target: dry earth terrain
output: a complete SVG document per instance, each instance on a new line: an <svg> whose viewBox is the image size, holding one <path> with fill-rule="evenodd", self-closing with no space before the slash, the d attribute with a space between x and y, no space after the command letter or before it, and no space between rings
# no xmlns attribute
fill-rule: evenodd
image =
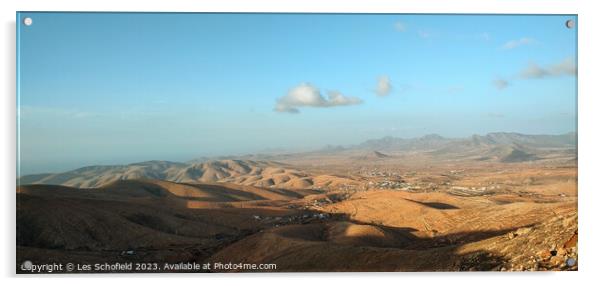
<svg viewBox="0 0 602 286"><path fill-rule="evenodd" d="M413 139L385 138L346 148L331 147L314 152L247 156L217 160L197 160L186 163L155 161L119 166L92 166L64 173L23 176L17 189L17 265L27 260L37 263L171 262L272 263L278 267L270 271L472 271L577 270L577 176L575 134L555 136L534 136L509 133L480 136L464 139L448 139L434 135Z"/></svg>

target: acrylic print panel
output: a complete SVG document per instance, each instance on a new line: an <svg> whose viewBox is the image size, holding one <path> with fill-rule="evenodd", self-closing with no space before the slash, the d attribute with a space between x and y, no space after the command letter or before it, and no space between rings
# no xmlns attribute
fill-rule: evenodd
<svg viewBox="0 0 602 286"><path fill-rule="evenodd" d="M18 95L17 273L229 272L482 271L577 270L577 72L576 61L577 15L293 14L195 13L62 13L22 12L17 14Z"/></svg>

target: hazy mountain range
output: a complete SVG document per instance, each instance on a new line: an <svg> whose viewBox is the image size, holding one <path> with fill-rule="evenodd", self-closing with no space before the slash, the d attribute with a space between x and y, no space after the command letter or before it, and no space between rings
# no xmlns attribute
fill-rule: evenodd
<svg viewBox="0 0 602 286"><path fill-rule="evenodd" d="M490 133L484 136L476 135L466 138L446 138L435 134L409 139L390 137L366 141L360 144L348 147L332 146L316 151L301 153L270 155L253 155L212 158L197 158L186 163L163 161L150 161L125 165L101 166L89 166L62 173L50 174L39 174L22 176L19 181L19 185L38 184L61 185L84 188L96 188L121 180L144 179L153 179L184 183L225 182L264 187L301 188L321 187L332 184L351 183L346 178L326 175L314 176L303 171L296 170L294 166L283 162L296 158L313 158L321 156L330 156L353 162L358 161L362 162L384 160L394 160L406 153L421 153L437 159L453 159L503 162L508 163L532 161L548 158L566 157L576 158L577 134L573 133L558 135L527 135L516 133Z"/></svg>
<svg viewBox="0 0 602 286"><path fill-rule="evenodd" d="M500 132L498 133L490 133L486 135L474 135L468 138L446 138L436 134L427 135L417 138L406 139L402 138L390 137L366 141L351 148L358 148L371 149L383 151L418 150L436 149L448 147L463 146L476 147L481 146L518 145L529 148L574 148L576 145L577 134L573 132L560 135L528 135L516 133L506 133Z"/></svg>

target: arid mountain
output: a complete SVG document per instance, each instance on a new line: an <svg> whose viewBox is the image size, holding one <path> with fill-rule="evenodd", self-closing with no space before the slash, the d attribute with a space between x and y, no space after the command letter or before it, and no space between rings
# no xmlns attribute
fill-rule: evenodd
<svg viewBox="0 0 602 286"><path fill-rule="evenodd" d="M120 180L101 188L83 189L51 185L32 185L17 187L17 261L27 259L41 263L56 261L99 263L122 261L156 261L177 263L183 261L212 262L274 263L279 267L273 271L420 271L577 269L566 264L567 259L577 259L576 184L563 183L570 171L562 168L542 173L538 170L518 170L514 173L504 175L510 186L526 176L536 183L514 189L496 188L491 192L465 188L467 194L460 195L444 183L437 192L410 192L395 190L337 191L291 190L245 186L228 183L198 184L169 182L157 180ZM474 174L474 179L459 177L457 183L463 185L475 179L487 181L500 180L498 172L492 172L484 178L482 173Z"/></svg>
<svg viewBox="0 0 602 286"><path fill-rule="evenodd" d="M385 151L401 151L424 150L430 150L440 148L453 141L459 141L456 139L450 139L434 134L421 137L408 139L392 137L388 136L380 139L368 140L356 146L355 148Z"/></svg>
<svg viewBox="0 0 602 286"><path fill-rule="evenodd" d="M92 166L80 168L72 171L57 174L35 175L29 175L21 177L19 181L20 185L37 184L62 185L84 188L93 188L112 183L119 180L138 179L146 178L147 179L158 179L163 180L169 175L184 167L185 164L163 161L150 161L126 165L106 166Z"/></svg>
<svg viewBox="0 0 602 286"><path fill-rule="evenodd" d="M371 140L358 145L358 148L372 147L376 150L385 150L395 153L421 152L435 158L446 159L488 161L505 162L505 163L533 161L552 156L562 155L570 157L575 156L576 144L576 133L570 133L559 135L527 135L516 133L490 133L484 136L474 135L469 138L458 138L450 139L435 135L430 135L415 139L406 139L387 137L377 140Z"/></svg>
<svg viewBox="0 0 602 286"><path fill-rule="evenodd" d="M347 164L396 164L400 161L413 161L419 158L419 162L439 163L449 161L474 161L514 163L553 160L568 162L576 159L576 133L569 133L561 135L527 135L516 133L510 133L498 132L485 135L475 135L464 138L447 138L434 134L412 139L388 137L366 141L360 144L345 147L339 146L330 146L310 152L260 154L230 157L230 159L259 161L274 161L286 163L302 169L308 167Z"/></svg>
<svg viewBox="0 0 602 286"><path fill-rule="evenodd" d="M129 249L163 249L165 254L171 252L167 249L182 245L201 245L210 248L258 227L260 223L252 217L252 213L264 216L289 214L293 211L275 210L273 206L284 200L294 200L317 192L311 190L287 191L229 184L183 184L154 180L122 180L97 189L82 189L52 185L36 185L17 187L17 242L20 254L29 259L35 259L38 255L43 256L48 251L58 250L72 252L77 257L79 252L103 252L114 258L118 258L121 251ZM191 254L182 248L176 261L186 261ZM50 258L38 258L38 261Z"/></svg>
<svg viewBox="0 0 602 286"><path fill-rule="evenodd" d="M355 156L352 158L358 160L363 161L371 161L375 160L391 158L393 156L388 155L378 151L371 151L364 154L357 156Z"/></svg>
<svg viewBox="0 0 602 286"><path fill-rule="evenodd" d="M501 155L497 157L499 161L509 163L516 162L533 161L539 159L536 155L532 153L528 153L527 151L514 147L508 147L504 148L501 148Z"/></svg>
<svg viewBox="0 0 602 286"><path fill-rule="evenodd" d="M153 179L186 183L227 182L244 185L298 189L353 184L353 180L340 176L322 176L298 170L298 166L346 162L352 164L367 162L393 162L404 159L398 155L411 154L423 154L424 160L437 161L459 160L516 163L552 159L567 162L576 158L576 133L570 133L559 135L527 135L516 133L490 133L484 136L476 135L469 138L445 138L434 134L412 139L388 137L376 140L370 140L355 146L344 148L339 146L325 148L317 151L291 154L253 155L242 156L237 159L210 160L206 157L184 163L161 161L151 161L126 165L112 166L91 166L57 174L39 174L23 176L19 181L20 185L37 184L48 184L69 186L83 188L97 188L120 180L139 179Z"/></svg>
<svg viewBox="0 0 602 286"><path fill-rule="evenodd" d="M356 148L367 148L375 150L401 151L442 149L457 145L462 145L470 148L488 146L514 145L515 144L533 148L574 148L576 145L576 133L570 133L559 135L528 135L517 133L511 133L500 132L496 133L490 133L484 136L478 135L474 135L468 138L447 138L434 134L428 135L418 138L409 139L390 137L386 137L379 139L366 141L356 146Z"/></svg>
<svg viewBox="0 0 602 286"><path fill-rule="evenodd" d="M480 140L478 145L446 145L459 149L432 156L436 158L450 158L456 154L463 159L422 163L427 155L437 151L412 152L408 155L370 150L345 150L332 153L312 153L307 162L324 162L328 165L304 167L266 161L234 160L210 161L186 164L154 161L124 166L83 168L68 174L31 176L37 180L66 178L66 182L89 186L101 182L103 186L82 188L47 184L22 185L17 187L17 261L30 260L39 263L64 262L96 263L115 262L211 262L274 263L279 267L269 271L370 271L577 270L577 171L575 162L543 159L539 157L566 153L533 147L535 143L507 144L499 137ZM123 179L128 176L152 176L173 179ZM364 157L360 160L349 160L355 154ZM535 159L542 164L520 163ZM101 180L94 181L94 172L99 172ZM211 269L218 272L231 270Z"/></svg>
<svg viewBox="0 0 602 286"><path fill-rule="evenodd" d="M260 263L265 260L279 265L280 269L298 271L430 271L434 269L450 271L465 270L495 270L560 269L569 255L575 255L574 245L567 245L576 231L576 215L574 202L539 203L527 202L499 204L482 197L474 197L469 200L442 193L418 194L385 191L357 193L345 200L324 205L320 210L336 218L319 224L292 225L275 228L252 235L223 249L211 257L210 261L241 261L247 263ZM550 260L550 248L554 254L562 251L562 256ZM532 262L530 257L537 257L538 262ZM546 251L544 258L538 258Z"/></svg>
<svg viewBox="0 0 602 286"><path fill-rule="evenodd" d="M352 183L350 179L334 176L314 176L308 173L296 170L286 164L264 161L238 160L223 160L186 164L161 161L153 161L117 166L96 166L86 167L63 173L56 174L34 175L22 176L19 181L20 185L42 184L59 185L83 188L96 188L108 185L122 180L143 179L153 179L183 183L203 183L214 182L235 183L239 185L286 188L291 189L319 188L325 186Z"/></svg>
<svg viewBox="0 0 602 286"><path fill-rule="evenodd" d="M477 135L473 135L470 142L475 145L509 145L516 144L527 147L534 148L574 148L576 145L577 135L573 132L560 135L528 135L516 133L511 133L500 132L496 133L490 133L484 136Z"/></svg>

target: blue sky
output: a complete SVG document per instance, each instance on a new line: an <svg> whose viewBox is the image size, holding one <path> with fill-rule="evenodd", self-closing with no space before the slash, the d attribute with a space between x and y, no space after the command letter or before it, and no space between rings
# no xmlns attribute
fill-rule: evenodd
<svg viewBox="0 0 602 286"><path fill-rule="evenodd" d="M60 171L93 164L116 164L155 159L184 161L200 156L252 153L274 148L293 150L319 148L327 144L348 145L383 136L414 137L432 133L455 137L501 131L535 134L557 134L576 131L576 29L565 28L565 22L576 16L408 15L275 14L207 14L19 13L18 32L21 170L23 174ZM31 17L34 23L28 27L21 23L24 17Z"/></svg>

